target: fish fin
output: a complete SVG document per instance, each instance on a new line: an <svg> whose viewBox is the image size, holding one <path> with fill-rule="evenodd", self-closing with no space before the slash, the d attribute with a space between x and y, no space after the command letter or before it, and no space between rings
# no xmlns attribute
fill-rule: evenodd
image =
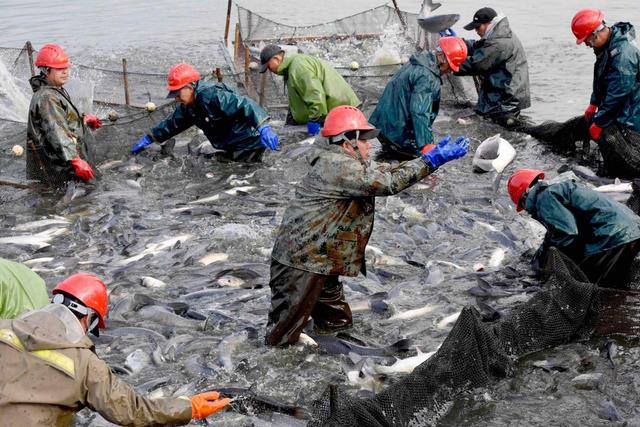
<svg viewBox="0 0 640 427"><path fill-rule="evenodd" d="M433 11L437 9L443 5L440 3L435 3L431 2L430 5L430 10Z"/></svg>
<svg viewBox="0 0 640 427"><path fill-rule="evenodd" d="M359 345L367 347L370 346L365 342L344 332L339 332L336 334L336 338L338 338Z"/></svg>
<svg viewBox="0 0 640 427"><path fill-rule="evenodd" d="M415 346L415 347L417 354L418 355L420 355L424 353L420 350L419 346Z"/></svg>

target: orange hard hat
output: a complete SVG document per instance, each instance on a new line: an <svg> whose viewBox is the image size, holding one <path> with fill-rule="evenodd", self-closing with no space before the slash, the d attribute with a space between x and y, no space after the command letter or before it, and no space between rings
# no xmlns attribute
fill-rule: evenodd
<svg viewBox="0 0 640 427"><path fill-rule="evenodd" d="M52 294L54 295L62 293L75 298L87 307L95 311L99 317L98 327L104 329L106 325L104 319L108 311L108 301L107 288L103 281L93 274L87 273L78 273L69 277L60 283L53 289Z"/></svg>
<svg viewBox="0 0 640 427"><path fill-rule="evenodd" d="M508 192L512 201L516 206L516 211L520 212L525 208L520 204L520 200L525 192L536 179L544 179L545 175L542 170L526 169L521 169L512 174L508 180L507 185Z"/></svg>
<svg viewBox="0 0 640 427"><path fill-rule="evenodd" d="M332 137L340 135L350 131L368 131L361 135L360 139L366 139L375 138L378 133L376 128L368 122L361 110L355 107L346 105L334 107L327 115L321 133L323 137Z"/></svg>
<svg viewBox="0 0 640 427"><path fill-rule="evenodd" d="M180 63L175 65L170 69L167 80L167 89L171 92L179 90L188 84L198 81L201 77L198 71L189 64L185 63Z"/></svg>
<svg viewBox="0 0 640 427"><path fill-rule="evenodd" d="M62 47L56 44L46 44L39 50L34 64L39 67L47 67L59 69L69 68L71 64L68 57Z"/></svg>
<svg viewBox="0 0 640 427"><path fill-rule="evenodd" d="M603 24L604 20L604 15L602 11L596 9L586 8L576 13L571 22L571 28L573 33L576 38L576 43L579 44L583 43L589 36Z"/></svg>
<svg viewBox="0 0 640 427"><path fill-rule="evenodd" d="M441 37L438 42L439 46L442 50L451 68L454 72L458 72L461 64L464 62L467 57L467 47L465 43L461 38L455 37Z"/></svg>

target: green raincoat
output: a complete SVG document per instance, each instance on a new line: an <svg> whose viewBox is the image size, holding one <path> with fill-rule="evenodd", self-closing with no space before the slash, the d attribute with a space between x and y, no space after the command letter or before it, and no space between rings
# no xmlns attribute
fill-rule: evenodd
<svg viewBox="0 0 640 427"><path fill-rule="evenodd" d="M39 276L24 265L0 258L0 319L12 319L27 311L41 308L50 303L48 296L45 282Z"/></svg>
<svg viewBox="0 0 640 427"><path fill-rule="evenodd" d="M332 66L325 62L311 56L299 54L290 55L286 54L277 71L277 75L284 75L288 92L289 104L292 116L296 123L303 124L310 122L324 122L327 112L336 107L342 105L359 106L361 102L347 82L337 72Z"/></svg>

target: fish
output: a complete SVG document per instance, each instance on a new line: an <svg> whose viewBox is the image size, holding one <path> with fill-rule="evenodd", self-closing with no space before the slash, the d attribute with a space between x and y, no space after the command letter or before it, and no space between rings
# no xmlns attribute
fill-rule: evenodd
<svg viewBox="0 0 640 427"><path fill-rule="evenodd" d="M405 261L400 258L392 256L387 255L380 249L372 245L368 245L365 249L365 256L370 259L371 264L375 266L402 266L407 265L406 261Z"/></svg>
<svg viewBox="0 0 640 427"><path fill-rule="evenodd" d="M160 241L160 242L149 244L147 246L143 251L136 255L116 262L116 264L121 266L126 265L139 260L147 255L154 254L161 252L174 246L179 242L183 242L192 238L194 236L190 234L183 234Z"/></svg>
<svg viewBox="0 0 640 427"><path fill-rule="evenodd" d="M298 344L305 346L313 347L317 347L318 345L319 344L308 335L304 333L301 333L298 340Z"/></svg>
<svg viewBox="0 0 640 427"><path fill-rule="evenodd" d="M604 400L601 405L601 408L598 414L599 417L606 420L616 422L624 421L624 418L620 414L615 405L609 400Z"/></svg>
<svg viewBox="0 0 640 427"><path fill-rule="evenodd" d="M13 228L17 231L30 231L39 228L51 225L68 225L71 221L63 217L58 216L54 216L51 218L34 221L17 225Z"/></svg>
<svg viewBox="0 0 640 427"><path fill-rule="evenodd" d="M518 291L510 291L505 289L501 289L495 288L485 280L479 277L477 277L478 286L472 288L468 290L468 293L474 296L479 297L483 297L500 298L512 296Z"/></svg>
<svg viewBox="0 0 640 427"><path fill-rule="evenodd" d="M532 366L542 369L547 372L564 372L568 370L568 368L562 365L555 361L551 360L545 360L539 360L532 363Z"/></svg>
<svg viewBox="0 0 640 427"><path fill-rule="evenodd" d="M325 351L329 354L344 354L355 353L362 356L388 356L403 352L410 351L411 340L407 339L402 339L386 347L382 347L378 348L359 345L334 336L318 335L309 336Z"/></svg>
<svg viewBox="0 0 640 427"><path fill-rule="evenodd" d="M423 13L425 11L424 6L417 19L420 27L426 32L436 34L444 31L452 27L460 20L460 14L448 14L424 16ZM439 7L440 3L436 3ZM431 9L432 12L435 9Z"/></svg>
<svg viewBox="0 0 640 427"><path fill-rule="evenodd" d="M224 261L228 261L229 255L225 253L210 253L198 259L198 263L202 264L202 265L206 266L212 263Z"/></svg>
<svg viewBox="0 0 640 427"><path fill-rule="evenodd" d="M478 147L475 152L472 162L473 171L481 173L493 171L501 174L507 166L515 159L516 152L512 145L505 139L501 137L499 133L484 140Z"/></svg>
<svg viewBox="0 0 640 427"><path fill-rule="evenodd" d="M430 303L420 308L414 309L408 311L402 312L397 313L387 319L385 323L394 321L403 320L408 320L424 316L431 313L436 310L440 306Z"/></svg>
<svg viewBox="0 0 640 427"><path fill-rule="evenodd" d="M611 340L607 340L603 347L601 351L601 356L605 358L610 362L611 368L615 368L615 364L614 359L618 353L618 347L615 341Z"/></svg>
<svg viewBox="0 0 640 427"><path fill-rule="evenodd" d="M505 250L501 248L496 248L492 253L489 262L489 266L494 268L500 266L504 259L506 254Z"/></svg>
<svg viewBox="0 0 640 427"><path fill-rule="evenodd" d="M153 322L159 325L171 326L185 328L201 330L203 329L202 323L194 320L184 318L176 314L168 307L157 305L148 305L139 309L137 312L140 319Z"/></svg>
<svg viewBox="0 0 640 427"><path fill-rule="evenodd" d="M443 330L450 326L451 324L456 322L461 313L460 311L447 316L439 321L436 325L437 329Z"/></svg>
<svg viewBox="0 0 640 427"><path fill-rule="evenodd" d="M218 353L218 363L228 372L233 372L235 368L232 357L237 347L248 340L248 339L257 337L257 330L247 327L241 331L232 334L224 338L217 347Z"/></svg>
<svg viewBox="0 0 640 427"><path fill-rule="evenodd" d="M64 227L58 227L45 230L39 233L27 235L17 235L0 238L0 245L2 244L33 247L37 249L41 249L49 246L54 237L59 236L68 232L68 229Z"/></svg>
<svg viewBox="0 0 640 427"><path fill-rule="evenodd" d="M622 182L616 178L615 182L611 184L603 185L594 188L594 192L595 191L602 193L633 193L632 182Z"/></svg>
<svg viewBox="0 0 640 427"><path fill-rule="evenodd" d="M222 397L232 398L232 402L228 406L229 410L242 414L249 415L271 412L276 412L294 417L298 419L309 419L310 415L308 411L302 407L282 403L267 397L258 395L250 389L244 388L222 387L217 386L210 391L218 391Z"/></svg>
<svg viewBox="0 0 640 427"><path fill-rule="evenodd" d="M262 275L248 268L235 268L231 269L226 269L218 272L214 278L214 280L219 286L250 288L261 288L263 284L258 282L262 281Z"/></svg>
<svg viewBox="0 0 640 427"><path fill-rule="evenodd" d="M163 288L167 286L167 284L166 283L162 281L149 276L145 276L141 278L141 286L149 288Z"/></svg>
<svg viewBox="0 0 640 427"><path fill-rule="evenodd" d="M226 190L225 189L222 193L218 193L208 197L200 198L194 201L189 202L189 204L206 204L220 200L221 194L225 194L235 196L241 194L245 194L256 188L255 186L239 186L241 187L236 187Z"/></svg>
<svg viewBox="0 0 640 427"><path fill-rule="evenodd" d="M43 257L39 258L34 258L23 262L23 264L27 266L31 266L50 262L54 260L54 258L52 257Z"/></svg>
<svg viewBox="0 0 640 427"><path fill-rule="evenodd" d="M186 371L192 375L199 378L203 377L215 377L217 374L216 370L207 365L202 355L197 353L195 354L191 354L184 360L183 365Z"/></svg>
<svg viewBox="0 0 640 427"><path fill-rule="evenodd" d="M141 349L137 349L131 353L126 357L125 364L125 368L129 369L133 374L140 372L143 369L151 364L151 359L148 353Z"/></svg>
<svg viewBox="0 0 640 427"><path fill-rule="evenodd" d="M373 363L372 368L375 373L380 374L392 375L393 374L410 374L418 366L427 360L436 353L437 349L431 352L423 353L420 349L416 347L417 354L414 356L402 359L396 358L396 361L392 365L388 366Z"/></svg>
<svg viewBox="0 0 640 427"><path fill-rule="evenodd" d="M369 311L372 311L376 313L382 313L388 310L389 306L383 299L388 298L388 292L380 292L371 295L365 300L360 301L352 303L350 303L351 312L354 313Z"/></svg>
<svg viewBox="0 0 640 427"><path fill-rule="evenodd" d="M369 359L361 358L357 354L353 353L348 356L355 359L360 359L355 363L349 363L349 361L342 361L342 369L346 376L348 381L352 385L357 386L361 389L375 393L380 392L387 377L386 374L374 373L371 368L365 367Z"/></svg>

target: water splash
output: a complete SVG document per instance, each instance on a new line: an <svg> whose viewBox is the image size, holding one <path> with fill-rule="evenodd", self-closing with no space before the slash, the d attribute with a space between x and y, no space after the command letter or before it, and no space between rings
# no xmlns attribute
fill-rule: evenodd
<svg viewBox="0 0 640 427"><path fill-rule="evenodd" d="M0 118L23 122L27 121L30 101L28 97L18 85L15 78L10 72L2 61L0 61Z"/></svg>

